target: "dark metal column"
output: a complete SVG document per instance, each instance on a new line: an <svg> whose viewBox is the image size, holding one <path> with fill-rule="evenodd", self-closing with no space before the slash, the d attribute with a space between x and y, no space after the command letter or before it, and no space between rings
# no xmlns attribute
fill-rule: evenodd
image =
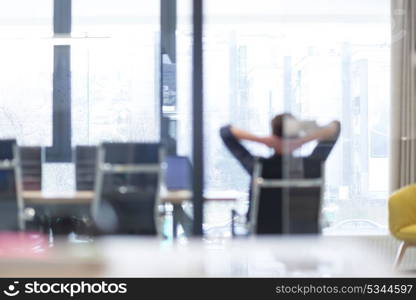
<svg viewBox="0 0 416 300"><path fill-rule="evenodd" d="M176 126L176 109L177 105L176 92L177 89L176 84L176 26L177 19L176 12L176 0L161 0L160 23L161 28L160 41L160 55L159 59L160 67L160 81L159 85L160 91L160 135L161 141L166 147L167 154L175 156L177 147ZM166 56L170 59L170 63L165 63L162 56Z"/></svg>
<svg viewBox="0 0 416 300"><path fill-rule="evenodd" d="M202 236L203 232L202 226L203 222L203 198L204 176L203 151L204 147L203 142L203 62L203 0L193 0L193 167L193 208L194 216L193 233L197 236Z"/></svg>
<svg viewBox="0 0 416 300"><path fill-rule="evenodd" d="M72 0L54 0L54 15L53 22L54 34L70 34L71 32L71 20Z"/></svg>
<svg viewBox="0 0 416 300"><path fill-rule="evenodd" d="M162 53L168 55L173 63L176 63L176 11L177 7L176 4L176 0L161 0L161 45Z"/></svg>
<svg viewBox="0 0 416 300"><path fill-rule="evenodd" d="M53 142L52 147L47 148L45 158L47 162L71 162L72 158L71 141L71 85L70 62L70 45L60 45L54 47L53 93ZM70 35L71 31L71 0L54 0L54 32L55 36L60 35Z"/></svg>
<svg viewBox="0 0 416 300"><path fill-rule="evenodd" d="M70 46L54 46L54 61L53 84L53 142L52 147L46 148L46 162L71 162L72 158L71 143L71 86L70 63Z"/></svg>

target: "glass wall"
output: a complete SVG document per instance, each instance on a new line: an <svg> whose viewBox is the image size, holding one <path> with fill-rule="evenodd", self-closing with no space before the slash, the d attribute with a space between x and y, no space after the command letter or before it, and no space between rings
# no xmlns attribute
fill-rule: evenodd
<svg viewBox="0 0 416 300"><path fill-rule="evenodd" d="M192 47L193 43L192 32L192 0L177 0L177 28L176 32L177 62L177 133L177 148L178 154L192 157Z"/></svg>
<svg viewBox="0 0 416 300"><path fill-rule="evenodd" d="M320 125L338 119L342 125L341 135L326 164L326 180L324 210L325 226L328 232L349 232L358 228L363 232L380 232L385 230L388 174L390 39L390 0L384 0L256 0L206 0L204 16L204 121L205 182L206 192L235 192L240 199L248 199L249 175L225 148L219 136L220 127L230 124L261 136L270 134L270 119L278 113L289 112L301 119L316 120ZM69 132L62 133L70 136L70 146L98 144L103 141L158 141L160 134L160 1L134 0L72 0L72 30L70 35L62 37L53 36L53 0L3 0L0 4L0 66L0 96L0 138L16 137L20 145L54 146L54 130L53 113L57 111L54 105L54 47L58 45L70 46L70 109L66 113L71 119ZM162 61L167 65L176 63L175 89L164 92L162 113L175 125L169 135L177 139L177 154L192 157L192 18L192 0L177 0L176 62ZM44 165L45 184L60 189L73 188L74 173L70 161L62 165L52 162ZM272 155L270 148L247 142L246 147L256 156ZM315 145L311 143L294 153L300 157L309 154Z"/></svg>
<svg viewBox="0 0 416 300"><path fill-rule="evenodd" d="M2 83L0 87L0 138L16 138L21 146L43 146L43 190L65 191L74 190L75 174L71 156L60 154L61 137L68 137L68 145L63 146L66 153L78 145L96 145L104 141L158 141L160 134L159 76L160 30L160 1L114 0L72 0L72 11L64 12L72 18L72 29L69 35L54 35L53 30L54 1L5 0L0 2L0 38L2 46L0 50L0 78ZM62 118L69 120L69 124L60 128ZM59 116L56 122L53 116Z"/></svg>
<svg viewBox="0 0 416 300"><path fill-rule="evenodd" d="M204 63L205 67L205 134L206 188L212 190L248 192L249 175L229 153L219 137L219 127L230 124L262 136L270 135L270 120L276 114L288 112L301 119L315 120L322 125L332 120L340 120L342 127L341 135L326 164L326 183L324 208L324 224L328 231L347 232L358 230L376 232L385 231L388 178L388 151L390 44L390 9L388 0L346 1L269 0L251 1L220 1L212 0L205 3ZM272 151L264 146L247 142L248 149L257 156L268 156ZM308 155L315 143L308 143L295 155Z"/></svg>
<svg viewBox="0 0 416 300"><path fill-rule="evenodd" d="M159 1L150 1L124 0L120 1L73 0L73 26L72 35L74 42L72 48L71 67L72 77L73 145L86 144L97 144L103 141L159 141L159 73L160 7Z"/></svg>
<svg viewBox="0 0 416 300"><path fill-rule="evenodd" d="M5 0L0 2L0 69L0 138L16 138L21 145L35 145L50 146L52 142L52 86L53 52L50 40L52 36L52 0L41 0L37 1L25 0Z"/></svg>

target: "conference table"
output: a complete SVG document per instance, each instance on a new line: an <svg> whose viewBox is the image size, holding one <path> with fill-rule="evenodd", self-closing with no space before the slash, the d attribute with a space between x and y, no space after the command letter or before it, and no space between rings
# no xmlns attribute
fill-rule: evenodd
<svg viewBox="0 0 416 300"><path fill-rule="evenodd" d="M153 238L118 236L100 237L88 242L77 243L66 240L57 240L53 247L49 247L46 236L0 236L0 240L8 241L0 244L0 277L46 277L50 278L63 277L219 277L308 277L386 277L403 276L403 273L395 273L391 267L392 260L384 257L376 246L359 237L288 237L280 236L260 237L249 239L191 239L186 243L174 243L168 240ZM17 247L23 251L16 251Z"/></svg>
<svg viewBox="0 0 416 300"><path fill-rule="evenodd" d="M23 191L23 198L25 205L55 205L78 204L83 204L90 205L93 200L95 195L93 191L80 191L64 193L47 193L40 191Z"/></svg>
<svg viewBox="0 0 416 300"><path fill-rule="evenodd" d="M95 195L94 191L55 192L33 191L23 191L22 194L25 208L29 207L42 207L48 210L58 211L67 210L73 208L83 207L92 205ZM186 202L192 200L192 191L188 190L174 190L176 191L161 190L161 204L171 204L173 208L172 213L173 220L172 225L172 232L173 238L177 238L177 228L178 224L184 225L185 222L191 222L191 218L183 212L182 205ZM239 195L234 192L224 191L218 191L214 192L208 192L204 194L204 201L234 201L238 199Z"/></svg>
<svg viewBox="0 0 416 300"><path fill-rule="evenodd" d="M94 191L79 191L60 193L56 192L48 193L41 191L23 191L23 198L26 205L34 204L47 205L82 204L91 204L95 195ZM161 193L161 203L169 203L175 205L180 205L192 199L192 191L188 190L177 190L173 191L165 191ZM238 193L225 191L217 191L215 192L208 192L204 194L204 201L234 201L239 197Z"/></svg>

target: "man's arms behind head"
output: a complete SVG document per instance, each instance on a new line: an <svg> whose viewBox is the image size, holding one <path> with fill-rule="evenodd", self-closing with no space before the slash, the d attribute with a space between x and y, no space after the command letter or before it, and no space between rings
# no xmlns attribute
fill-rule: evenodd
<svg viewBox="0 0 416 300"><path fill-rule="evenodd" d="M276 135L265 136L261 137L253 134L247 131L242 130L232 126L230 127L230 131L236 139L250 141L259 143L264 145L275 150L275 152L282 155L291 153L295 150L299 148L303 145L314 140L322 141L327 140L332 140L336 139L340 131L340 121L331 121L328 125L321 127L305 136L304 137L287 139L275 136Z"/></svg>

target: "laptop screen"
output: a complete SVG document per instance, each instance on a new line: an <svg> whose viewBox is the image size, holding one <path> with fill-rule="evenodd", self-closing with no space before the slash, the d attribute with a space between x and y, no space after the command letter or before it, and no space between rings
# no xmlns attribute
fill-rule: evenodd
<svg viewBox="0 0 416 300"><path fill-rule="evenodd" d="M192 188L191 175L191 164L188 158L184 156L167 156L166 158L167 168L165 178L167 190L189 190Z"/></svg>

